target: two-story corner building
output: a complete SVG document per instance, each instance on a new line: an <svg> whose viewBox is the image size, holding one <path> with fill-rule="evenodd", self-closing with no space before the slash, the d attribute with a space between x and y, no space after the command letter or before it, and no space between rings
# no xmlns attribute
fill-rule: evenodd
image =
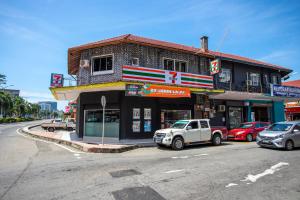
<svg viewBox="0 0 300 200"><path fill-rule="evenodd" d="M204 36L201 40L201 48L197 48L128 34L117 37L75 47L68 49L68 73L77 76L77 86L57 88L50 89L57 100L77 100L77 132L79 136L88 141L98 140L102 132L102 116L101 97L105 95L107 102L105 116L105 137L114 140L140 138L151 138L155 130L169 126L178 119L202 118L210 118L213 125L225 125L229 127L234 127L245 121L255 120L268 121L277 121L276 116L284 114L281 108L282 102L264 94L269 92L269 83L280 83L281 77L291 72L289 69L237 56L212 51L208 50L208 38ZM221 59L221 72L211 77L209 69L209 62L217 58Z"/></svg>

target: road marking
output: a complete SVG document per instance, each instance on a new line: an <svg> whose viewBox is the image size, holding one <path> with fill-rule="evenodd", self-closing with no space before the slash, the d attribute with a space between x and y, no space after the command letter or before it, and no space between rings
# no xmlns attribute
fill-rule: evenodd
<svg viewBox="0 0 300 200"><path fill-rule="evenodd" d="M164 172L165 173L169 174L170 173L174 173L183 171L183 169L178 169L180 170L172 170Z"/></svg>
<svg viewBox="0 0 300 200"><path fill-rule="evenodd" d="M226 187L226 188L234 186L235 186L239 185L235 183L230 183L224 187Z"/></svg>
<svg viewBox="0 0 300 200"><path fill-rule="evenodd" d="M20 128L15 131L20 135L24 137L32 140L39 141L50 144L53 144L66 150L72 153L82 154L86 153L84 152L75 151L60 144L54 142L42 140L41 139L33 138L29 136L25 135L24 134L20 132Z"/></svg>
<svg viewBox="0 0 300 200"><path fill-rule="evenodd" d="M188 156L182 156L176 157L177 156L173 157L170 158L177 159L179 158L180 159L185 159L190 157Z"/></svg>
<svg viewBox="0 0 300 200"><path fill-rule="evenodd" d="M204 156L208 156L208 154L200 154L196 155L193 156L197 157Z"/></svg>
<svg viewBox="0 0 300 200"><path fill-rule="evenodd" d="M287 166L290 164L285 162L281 162L275 165L271 166L271 168L267 169L262 173L255 175L253 175L249 174L249 175L245 177L246 178L240 181L249 181L253 183L257 181L258 179L263 177L267 175L271 175L275 173L275 172L281 170L283 166Z"/></svg>

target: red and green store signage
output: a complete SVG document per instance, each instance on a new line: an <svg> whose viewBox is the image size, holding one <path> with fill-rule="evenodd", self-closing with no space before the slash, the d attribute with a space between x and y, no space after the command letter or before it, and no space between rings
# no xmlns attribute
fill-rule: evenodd
<svg viewBox="0 0 300 200"><path fill-rule="evenodd" d="M201 88L207 88L212 89L213 87L213 78L212 76L202 75L180 72L149 68L141 67L127 66L123 66L122 69L122 79L126 81L130 81L147 82L162 84L168 84L182 86Z"/></svg>

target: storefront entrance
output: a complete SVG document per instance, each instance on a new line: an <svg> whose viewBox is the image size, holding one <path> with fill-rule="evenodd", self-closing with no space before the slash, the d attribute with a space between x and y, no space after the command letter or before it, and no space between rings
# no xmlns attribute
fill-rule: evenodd
<svg viewBox="0 0 300 200"><path fill-rule="evenodd" d="M167 128L171 126L172 124L178 120L191 119L191 110L161 110L161 128Z"/></svg>
<svg viewBox="0 0 300 200"><path fill-rule="evenodd" d="M100 141L100 137L102 137L103 113L102 109L100 110L85 110L84 121L84 132L83 139L89 141L95 142ZM119 138L119 134L120 114L120 110L118 109L107 109L109 110L105 110L105 138L107 139L114 140L118 140Z"/></svg>
<svg viewBox="0 0 300 200"><path fill-rule="evenodd" d="M243 118L243 111L242 107L229 107L229 128L231 129L239 127L242 122Z"/></svg>

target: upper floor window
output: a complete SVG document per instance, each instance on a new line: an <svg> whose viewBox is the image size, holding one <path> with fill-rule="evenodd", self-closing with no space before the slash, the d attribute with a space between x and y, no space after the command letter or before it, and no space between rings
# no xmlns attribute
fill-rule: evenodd
<svg viewBox="0 0 300 200"><path fill-rule="evenodd" d="M250 73L250 85L255 86L259 86L260 84L260 75L257 73Z"/></svg>
<svg viewBox="0 0 300 200"><path fill-rule="evenodd" d="M219 76L219 81L225 83L226 83L230 82L231 78L231 69L222 68L221 72Z"/></svg>
<svg viewBox="0 0 300 200"><path fill-rule="evenodd" d="M111 55L104 55L106 56L93 57L92 60L92 74L96 75L98 74L102 74L113 73L113 56Z"/></svg>
<svg viewBox="0 0 300 200"><path fill-rule="evenodd" d="M182 72L187 72L187 62L174 59L164 59L163 61L164 69L166 70Z"/></svg>
<svg viewBox="0 0 300 200"><path fill-rule="evenodd" d="M272 78L272 84L278 84L278 79L276 75L273 75Z"/></svg>
<svg viewBox="0 0 300 200"><path fill-rule="evenodd" d="M133 59L132 57L131 64L134 66L139 66L139 58L134 57Z"/></svg>
<svg viewBox="0 0 300 200"><path fill-rule="evenodd" d="M264 74L263 82L265 86L269 86L269 76L266 74Z"/></svg>

